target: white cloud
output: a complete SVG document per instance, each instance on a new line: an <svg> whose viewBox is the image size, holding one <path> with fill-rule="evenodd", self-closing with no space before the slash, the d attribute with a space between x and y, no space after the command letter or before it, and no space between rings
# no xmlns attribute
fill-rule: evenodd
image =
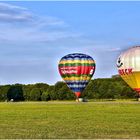
<svg viewBox="0 0 140 140"><path fill-rule="evenodd" d="M48 41L54 41L59 39L79 36L79 34L68 31L68 26L64 21L59 19L55 17L47 16L43 16L37 15L33 13L28 9L26 8L13 5L4 3L0 3L0 43L5 41L6 40L9 42L17 42L15 43L22 42L26 43L33 42L45 43Z"/></svg>
<svg viewBox="0 0 140 140"><path fill-rule="evenodd" d="M18 21L22 22L29 21L31 19L31 15L27 13L23 13L19 15L20 14L15 14L14 16L11 14L0 13L0 22L20 22Z"/></svg>
<svg viewBox="0 0 140 140"><path fill-rule="evenodd" d="M111 48L107 49L107 51L112 52L117 52L123 50L119 47L115 47L117 48Z"/></svg>
<svg viewBox="0 0 140 140"><path fill-rule="evenodd" d="M25 8L17 6L4 3L0 3L0 22L6 22L4 23L8 22L6 23L13 22L23 22L23 21L25 22L31 20L33 18L31 13Z"/></svg>
<svg viewBox="0 0 140 140"><path fill-rule="evenodd" d="M2 11L7 10L5 11L10 10L28 10L25 8L21 7L9 4L5 3L1 3L0 1L0 11Z"/></svg>

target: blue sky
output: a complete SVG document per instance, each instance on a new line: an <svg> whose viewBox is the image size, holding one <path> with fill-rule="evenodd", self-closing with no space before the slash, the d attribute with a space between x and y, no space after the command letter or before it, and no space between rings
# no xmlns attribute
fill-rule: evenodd
<svg viewBox="0 0 140 140"><path fill-rule="evenodd" d="M50 84L54 84L58 81L62 80L58 72L58 63L61 57L69 53L79 52L89 54L96 62L96 71L93 78L111 77L112 75L117 74L116 61L119 54L124 50L132 46L140 44L140 16L139 12L140 2L120 2L122 1L114 2L97 2L93 1L87 2L73 2L75 1L63 2L55 1L51 2L47 1L41 2L28 2L22 1L12 2L2 2L1 0L0 5L0 75L0 84L7 84L22 83L24 84L42 82Z"/></svg>

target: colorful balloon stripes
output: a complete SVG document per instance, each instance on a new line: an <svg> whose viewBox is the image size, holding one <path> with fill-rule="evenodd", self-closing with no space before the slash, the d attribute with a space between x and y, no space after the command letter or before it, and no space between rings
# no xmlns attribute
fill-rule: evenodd
<svg viewBox="0 0 140 140"><path fill-rule="evenodd" d="M82 91L84 90L92 76L93 76L95 69L95 62L92 57L89 56L85 54L77 53L72 53L74 54L69 54L63 57L62 58L59 63L58 68L59 68L59 72L62 77L65 81L70 89L74 92L77 98L80 97Z"/></svg>

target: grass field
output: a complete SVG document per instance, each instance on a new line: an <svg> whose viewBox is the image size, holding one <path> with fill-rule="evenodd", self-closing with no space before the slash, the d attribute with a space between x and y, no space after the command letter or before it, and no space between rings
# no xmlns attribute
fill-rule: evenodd
<svg viewBox="0 0 140 140"><path fill-rule="evenodd" d="M17 139L24 138L35 138L33 139L40 138L70 138L123 138L140 138L140 103L135 101L115 102L89 102L85 103L67 102L28 102L6 103L0 103L0 139L5 138L14 138L12 139L19 138Z"/></svg>

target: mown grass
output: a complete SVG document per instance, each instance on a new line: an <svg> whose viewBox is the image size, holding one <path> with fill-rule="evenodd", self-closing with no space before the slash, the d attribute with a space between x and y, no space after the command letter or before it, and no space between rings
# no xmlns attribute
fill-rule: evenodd
<svg viewBox="0 0 140 140"><path fill-rule="evenodd" d="M85 103L67 102L29 102L7 103L0 103L0 138L17 139L15 138L21 139L26 138L30 139L32 138L36 139L51 138L57 139L64 138L86 138L84 139L93 138L136 138L140 138L140 104L135 101L130 101L128 102L89 102Z"/></svg>

